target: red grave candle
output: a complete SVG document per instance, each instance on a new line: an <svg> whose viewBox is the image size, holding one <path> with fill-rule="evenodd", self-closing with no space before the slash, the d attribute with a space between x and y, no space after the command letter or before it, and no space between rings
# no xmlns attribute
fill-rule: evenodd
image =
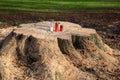
<svg viewBox="0 0 120 80"><path fill-rule="evenodd" d="M60 30L62 33L63 30L63 26L61 24L60 26Z"/></svg>
<svg viewBox="0 0 120 80"><path fill-rule="evenodd" d="M55 23L55 32L58 32L58 23Z"/></svg>

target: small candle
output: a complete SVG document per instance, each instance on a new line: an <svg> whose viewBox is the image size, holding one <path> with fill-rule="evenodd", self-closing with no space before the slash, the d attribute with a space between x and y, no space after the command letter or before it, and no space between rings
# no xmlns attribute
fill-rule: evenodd
<svg viewBox="0 0 120 80"><path fill-rule="evenodd" d="M63 29L63 25L60 25L60 30L62 33Z"/></svg>

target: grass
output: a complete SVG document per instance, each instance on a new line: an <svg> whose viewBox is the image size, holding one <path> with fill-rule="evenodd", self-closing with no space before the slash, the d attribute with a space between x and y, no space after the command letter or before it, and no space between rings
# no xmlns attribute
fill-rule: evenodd
<svg viewBox="0 0 120 80"><path fill-rule="evenodd" d="M32 11L47 12L56 12L60 11L75 10L79 11L80 10L104 10L108 9L106 10L111 9L120 9L120 5L118 4L120 4L119 0L99 0L101 1L95 0L0 0L0 12L8 12L13 13L11 12L27 11Z"/></svg>

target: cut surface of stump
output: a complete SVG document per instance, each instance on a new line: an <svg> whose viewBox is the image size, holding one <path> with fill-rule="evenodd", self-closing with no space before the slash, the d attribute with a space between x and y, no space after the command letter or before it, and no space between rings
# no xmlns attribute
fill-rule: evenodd
<svg viewBox="0 0 120 80"><path fill-rule="evenodd" d="M54 32L56 31L51 32L49 28L50 26L50 22L48 21L44 21L42 22L26 24L21 24L19 28L15 28L7 35L1 40L0 45L0 80L90 80L103 79L107 79L109 80L111 77L107 75L108 74L104 71L111 70L115 67L118 68L119 61L114 57L112 55L114 50L110 48L110 47L103 43L103 42L101 38L96 32L94 29L84 28L77 24L68 22L59 21L60 24L63 25L63 32ZM106 66L106 68L102 68L102 66ZM114 80L117 78L115 75L115 79L112 77L113 79ZM107 67L111 66L111 68ZM101 72L103 76L101 76ZM95 69L98 68L97 70Z"/></svg>

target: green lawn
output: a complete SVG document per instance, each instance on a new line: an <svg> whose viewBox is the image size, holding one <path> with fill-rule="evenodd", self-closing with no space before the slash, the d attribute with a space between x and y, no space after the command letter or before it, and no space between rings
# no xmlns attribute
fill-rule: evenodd
<svg viewBox="0 0 120 80"><path fill-rule="evenodd" d="M118 0L98 0L100 1L96 0L0 0L0 12L11 12L26 11L34 11L49 12L57 12L63 10L99 10L114 9L119 9L120 11L120 1Z"/></svg>

